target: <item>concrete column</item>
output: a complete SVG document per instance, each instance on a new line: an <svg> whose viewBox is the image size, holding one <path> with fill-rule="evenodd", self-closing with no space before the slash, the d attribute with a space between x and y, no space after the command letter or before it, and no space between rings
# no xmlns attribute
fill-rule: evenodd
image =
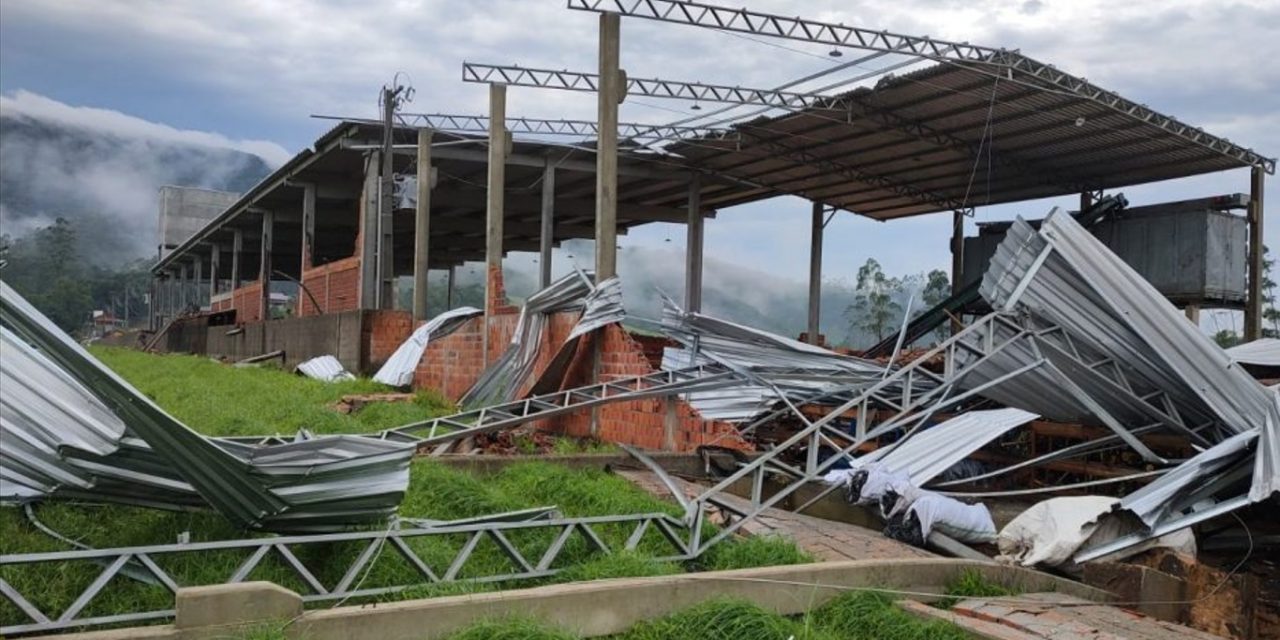
<svg viewBox="0 0 1280 640"><path fill-rule="evenodd" d="M243 252L243 232L239 229L233 229L232 244L231 267L231 290L239 289L241 285L241 266L240 259Z"/></svg>
<svg viewBox="0 0 1280 640"><path fill-rule="evenodd" d="M301 256L299 277L300 281L304 280L305 272L313 267L314 261L314 252L316 213L316 185L312 183L304 183L303 188L302 219L302 232L300 252Z"/></svg>
<svg viewBox="0 0 1280 640"><path fill-rule="evenodd" d="M1184 312L1188 320L1194 325L1198 327L1200 323L1200 313L1201 309L1200 305L1189 304L1184 307Z"/></svg>
<svg viewBox="0 0 1280 640"><path fill-rule="evenodd" d="M685 306L687 311L701 312L704 239L704 219L702 214L700 198L701 190L701 174L693 173L688 187L686 231Z"/></svg>
<svg viewBox="0 0 1280 640"><path fill-rule="evenodd" d="M395 279L393 247L394 233L394 154L393 150L395 97L391 89L385 89L383 102L384 134L378 190L378 244L376 309L392 309L395 305L394 283Z"/></svg>
<svg viewBox="0 0 1280 640"><path fill-rule="evenodd" d="M378 300L378 202L378 170L381 154L373 150L366 158L365 173L360 210L360 229L359 233L361 258L360 267L360 309L376 309Z"/></svg>
<svg viewBox="0 0 1280 640"><path fill-rule="evenodd" d="M508 136L505 125L506 99L506 85L491 84L489 94L490 118L486 218L486 295L485 308L486 316L491 314L497 296L495 275L501 275L503 252L503 238L506 147Z"/></svg>
<svg viewBox="0 0 1280 640"><path fill-rule="evenodd" d="M423 128L418 130L416 165L417 169L417 185L415 219L415 244L413 282L413 300L412 309L414 322L425 322L428 318L427 300L428 294L430 220L431 172L431 146L433 130Z"/></svg>
<svg viewBox="0 0 1280 640"><path fill-rule="evenodd" d="M598 138L597 143L595 248L596 260L596 282L602 282L616 275L617 211L617 150L618 106L624 98L624 89L619 65L620 17L617 13L602 13L599 18Z"/></svg>
<svg viewBox="0 0 1280 640"><path fill-rule="evenodd" d="M180 269L181 279L181 283L179 288L178 307L179 311L185 310L188 305L188 299L190 282L188 277L189 273L187 265L183 264Z"/></svg>
<svg viewBox="0 0 1280 640"><path fill-rule="evenodd" d="M455 283L455 278L456 266L450 266L447 271L446 284L446 310L452 309L454 305Z"/></svg>
<svg viewBox="0 0 1280 640"><path fill-rule="evenodd" d="M1244 317L1244 341L1252 341L1261 337L1262 303L1262 281L1264 277L1263 231L1264 225L1264 173L1262 167L1252 167L1250 201L1248 212L1249 229L1248 264L1248 292Z"/></svg>
<svg viewBox="0 0 1280 640"><path fill-rule="evenodd" d="M220 261L221 246L218 244L212 244L210 250L210 263L209 296L210 304L212 307L213 299L219 292L219 283Z"/></svg>
<svg viewBox="0 0 1280 640"><path fill-rule="evenodd" d="M548 160L543 172L541 208L540 245L540 266L539 289L546 288L551 283L552 261L552 254L554 242L554 211L555 189L555 168Z"/></svg>
<svg viewBox="0 0 1280 640"><path fill-rule="evenodd" d="M1080 198L1079 211L1082 212L1087 211L1093 204L1092 194L1087 191L1080 192Z"/></svg>
<svg viewBox="0 0 1280 640"><path fill-rule="evenodd" d="M809 278L809 298L807 331L809 344L817 345L820 341L821 274L825 221L823 204L813 201L811 215L811 236Z"/></svg>
<svg viewBox="0 0 1280 640"><path fill-rule="evenodd" d="M202 286L204 281L203 274L203 259L197 255L193 260L194 268L194 290L192 294L194 304L198 311L203 305L203 295Z"/></svg>
<svg viewBox="0 0 1280 640"><path fill-rule="evenodd" d="M261 236L259 281L261 285L260 306L260 319L264 321L270 319L270 286L272 275L272 246L274 214L270 211L263 211L262 230Z"/></svg>
<svg viewBox="0 0 1280 640"><path fill-rule="evenodd" d="M962 287L961 281L964 259L964 213L960 211L953 211L953 226L951 244L952 263L951 268L951 276L952 294L958 293Z"/></svg>

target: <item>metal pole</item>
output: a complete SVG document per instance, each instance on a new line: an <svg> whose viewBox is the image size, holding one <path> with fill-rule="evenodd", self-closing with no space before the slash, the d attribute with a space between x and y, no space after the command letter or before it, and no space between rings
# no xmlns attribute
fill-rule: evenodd
<svg viewBox="0 0 1280 640"><path fill-rule="evenodd" d="M596 282L602 282L616 275L617 171L617 141L618 107L624 96L619 65L620 17L617 13L604 13L600 15L599 32L598 136L597 143L596 198Z"/></svg>
<svg viewBox="0 0 1280 640"><path fill-rule="evenodd" d="M685 307L689 312L701 312L704 238L704 219L702 215L700 198L701 192L701 175L695 172L691 177L688 189L687 202Z"/></svg>
<svg viewBox="0 0 1280 640"><path fill-rule="evenodd" d="M1249 342L1261 338L1262 303L1264 270L1263 236L1264 220L1264 169L1254 166L1251 173L1251 187L1248 214L1249 227L1248 270L1249 287L1244 320L1244 340Z"/></svg>
<svg viewBox="0 0 1280 640"><path fill-rule="evenodd" d="M267 210L262 212L262 230L259 260L259 281L261 285L260 298L260 320L265 321L270 319L270 296L272 269L272 245L274 216L272 211Z"/></svg>
<svg viewBox="0 0 1280 640"><path fill-rule="evenodd" d="M541 208L540 247L540 268L539 289L545 288L551 284L552 259L552 253L554 241L554 212L555 190L555 167L548 161L543 172Z"/></svg>
<svg viewBox="0 0 1280 640"><path fill-rule="evenodd" d="M809 344L820 345L820 318L821 274L824 227L824 211L822 203L814 201L812 205L811 238L809 276L809 297L807 335Z"/></svg>
<svg viewBox="0 0 1280 640"><path fill-rule="evenodd" d="M429 259L431 174L431 144L433 133L432 129L420 128L418 132L416 166L417 164L417 189L415 211L415 244L413 280L413 301L412 310L415 323L427 321Z"/></svg>

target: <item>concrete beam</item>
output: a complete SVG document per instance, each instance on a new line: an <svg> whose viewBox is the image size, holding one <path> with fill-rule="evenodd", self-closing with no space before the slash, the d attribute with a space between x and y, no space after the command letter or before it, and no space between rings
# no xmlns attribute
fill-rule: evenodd
<svg viewBox="0 0 1280 640"><path fill-rule="evenodd" d="M807 337L810 344L818 345L820 341L820 314L822 254L824 241L824 206L819 202L813 202L811 214L811 244L810 248Z"/></svg>
<svg viewBox="0 0 1280 640"><path fill-rule="evenodd" d="M425 322L428 318L427 303L428 295L429 252L431 201L431 143L434 131L427 129L419 129L417 144L417 185L414 240L415 244L413 282L413 299L412 310L414 323Z"/></svg>
<svg viewBox="0 0 1280 640"><path fill-rule="evenodd" d="M701 180L696 173L688 188L686 232L685 299L686 311L701 312L703 268L704 236L704 221L701 211Z"/></svg>
<svg viewBox="0 0 1280 640"><path fill-rule="evenodd" d="M1265 271L1263 246L1264 210L1264 185L1265 171L1260 167L1254 167L1251 172L1250 193L1250 200L1248 212L1249 232L1248 261L1248 291L1244 319L1244 341L1258 340L1262 336L1261 326L1263 310L1262 303L1263 294L1262 283Z"/></svg>
<svg viewBox="0 0 1280 640"><path fill-rule="evenodd" d="M617 139L618 107L623 98L624 85L619 64L620 51L620 16L615 13L602 13L599 17L599 58L597 162L596 179L596 232L595 236L596 278L598 284L616 275L617 180L618 174Z"/></svg>
<svg viewBox="0 0 1280 640"><path fill-rule="evenodd" d="M552 258L554 239L555 194L555 166L548 160L544 170L542 184L540 220L540 254L539 277L539 289L549 286L551 282Z"/></svg>

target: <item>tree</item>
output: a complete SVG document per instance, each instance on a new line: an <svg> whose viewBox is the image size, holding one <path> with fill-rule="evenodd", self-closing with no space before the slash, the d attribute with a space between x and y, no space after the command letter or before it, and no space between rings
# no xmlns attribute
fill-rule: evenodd
<svg viewBox="0 0 1280 640"><path fill-rule="evenodd" d="M951 287L948 276L944 271L936 269L929 272L926 277L926 283L922 295L923 304L917 313L922 312L937 305L951 295Z"/></svg>
<svg viewBox="0 0 1280 640"><path fill-rule="evenodd" d="M851 334L860 331L866 331L875 335L877 340L882 340L887 330L892 324L901 310L901 306L895 299L901 291L901 280L886 276L876 259L869 259L858 271L854 302L846 309L845 314L850 323Z"/></svg>
<svg viewBox="0 0 1280 640"><path fill-rule="evenodd" d="M1263 292L1262 301L1263 305L1262 318L1271 324L1270 328L1262 327L1262 336L1270 338L1280 338L1280 313L1275 306L1276 299L1274 289L1276 284L1272 278L1272 271L1275 260L1269 257L1269 247L1263 244L1263 267L1261 287Z"/></svg>
<svg viewBox="0 0 1280 640"><path fill-rule="evenodd" d="M1219 331L1213 335L1213 340L1222 348L1229 348L1238 344L1241 342L1241 337L1233 330L1229 329L1225 329Z"/></svg>

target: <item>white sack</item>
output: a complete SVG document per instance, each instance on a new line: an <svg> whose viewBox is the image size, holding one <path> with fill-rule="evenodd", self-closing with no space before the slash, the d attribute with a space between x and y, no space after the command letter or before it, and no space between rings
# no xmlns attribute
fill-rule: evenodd
<svg viewBox="0 0 1280 640"><path fill-rule="evenodd" d="M988 509L983 504L969 505L949 497L922 490L907 509L907 514L914 514L920 523L922 536L927 539L931 532L935 530L960 542L973 543L987 543L996 540L996 529Z"/></svg>

